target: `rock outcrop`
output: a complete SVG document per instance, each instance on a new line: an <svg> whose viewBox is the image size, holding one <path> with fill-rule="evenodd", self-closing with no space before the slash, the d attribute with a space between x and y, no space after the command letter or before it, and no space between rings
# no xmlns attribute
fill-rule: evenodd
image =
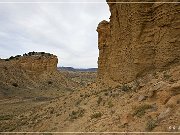
<svg viewBox="0 0 180 135"><path fill-rule="evenodd" d="M111 80L120 83L127 83L145 74L150 71L155 70L160 70L168 68L171 65L180 63L180 37L179 33L180 25L180 16L179 14L180 10L180 6L178 3L108 3L111 13L110 22L102 21L98 26L97 30L99 37L98 48L99 46L98 72L98 78L104 80ZM122 0L113 0L113 2L120 1L124 1ZM106 1L111 2L111 0Z"/></svg>
<svg viewBox="0 0 180 135"><path fill-rule="evenodd" d="M11 56L9 59L3 60L0 61L0 66L8 69L11 68L15 68L25 70L25 71L36 72L40 73L45 71L50 72L56 71L57 69L57 65L58 61L57 56L48 53L38 52L31 52L27 54L25 54L22 56L18 55L14 57Z"/></svg>
<svg viewBox="0 0 180 135"><path fill-rule="evenodd" d="M10 58L6 59L1 59L0 62L0 89L2 88L3 90L8 89L13 86L15 87L19 86L19 88L36 87L43 86L49 82L54 82L54 84L60 80L62 81L63 79L62 75L57 71L57 63L58 61L57 56L48 53L40 52L31 52L27 54L22 55L24 56L18 55L14 57L12 55Z"/></svg>
<svg viewBox="0 0 180 135"><path fill-rule="evenodd" d="M20 55L18 55L14 57L12 55L10 58L6 59L0 59L0 97L1 99L5 99L11 97L23 98L30 97L36 97L41 99L41 97L57 97L58 95L62 95L62 93L70 92L82 86L77 82L73 80L72 79L72 75L71 77L68 73L57 70L57 66L58 60L57 56L54 55L49 53L39 52L29 52L31 53ZM0 127L0 131L2 129L1 125Z"/></svg>

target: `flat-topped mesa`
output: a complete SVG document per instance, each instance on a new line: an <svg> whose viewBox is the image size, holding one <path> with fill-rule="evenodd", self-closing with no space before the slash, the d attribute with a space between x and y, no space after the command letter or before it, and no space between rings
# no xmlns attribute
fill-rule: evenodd
<svg viewBox="0 0 180 135"><path fill-rule="evenodd" d="M9 59L1 60L1 64L2 64L8 68L12 68L10 67L22 69L27 71L40 72L48 71L49 72L55 71L57 70L57 66L58 60L57 56L54 55L49 53L41 52L30 52L27 54L23 54L23 56L19 55L15 56L16 57L11 56Z"/></svg>
<svg viewBox="0 0 180 135"><path fill-rule="evenodd" d="M143 75L150 71L155 70L162 70L168 67L173 64L180 64L180 41L179 28L180 30L179 14L180 4L176 3L108 3L110 10L111 14L110 18L110 22L103 21L99 24L97 29L98 35L99 58L98 59L98 78L106 81L108 79L120 83L127 83L135 79L139 76ZM123 0L113 0L115 2L123 2ZM111 2L112 0L108 0L107 2Z"/></svg>

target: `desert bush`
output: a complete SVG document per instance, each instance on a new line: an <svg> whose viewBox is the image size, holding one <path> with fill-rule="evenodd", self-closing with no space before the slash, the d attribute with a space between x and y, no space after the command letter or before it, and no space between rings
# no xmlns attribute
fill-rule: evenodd
<svg viewBox="0 0 180 135"><path fill-rule="evenodd" d="M108 92L105 92L104 95L107 96L108 96Z"/></svg>
<svg viewBox="0 0 180 135"><path fill-rule="evenodd" d="M102 116L102 113L101 112L97 112L91 115L91 119L98 118Z"/></svg>
<svg viewBox="0 0 180 135"><path fill-rule="evenodd" d="M29 56L26 54L26 53L22 55L24 56Z"/></svg>
<svg viewBox="0 0 180 135"><path fill-rule="evenodd" d="M48 83L49 85L53 83L52 81L48 81Z"/></svg>
<svg viewBox="0 0 180 135"><path fill-rule="evenodd" d="M86 94L85 93L84 98L90 97L90 95Z"/></svg>
<svg viewBox="0 0 180 135"><path fill-rule="evenodd" d="M97 102L98 105L102 102L102 98L103 97L99 96Z"/></svg>
<svg viewBox="0 0 180 135"><path fill-rule="evenodd" d="M15 58L13 57L12 55L9 59L10 60Z"/></svg>
<svg viewBox="0 0 180 135"><path fill-rule="evenodd" d="M125 92L127 92L131 90L131 87L127 85L124 84L121 86L121 90Z"/></svg>
<svg viewBox="0 0 180 135"><path fill-rule="evenodd" d="M147 121L145 129L147 131L152 131L157 125L157 121L152 119L148 120L150 121Z"/></svg>
<svg viewBox="0 0 180 135"><path fill-rule="evenodd" d="M163 76L167 81L171 76L165 72L163 75Z"/></svg>
<svg viewBox="0 0 180 135"><path fill-rule="evenodd" d="M16 55L15 58L21 57L21 55Z"/></svg>
<svg viewBox="0 0 180 135"><path fill-rule="evenodd" d="M0 132L9 132L14 131L17 127L17 125L15 124L1 124L0 128Z"/></svg>
<svg viewBox="0 0 180 135"><path fill-rule="evenodd" d="M9 69L5 66L4 69L7 70Z"/></svg>
<svg viewBox="0 0 180 135"><path fill-rule="evenodd" d="M108 105L109 109L110 108L114 106L111 100L110 102L109 100Z"/></svg>
<svg viewBox="0 0 180 135"><path fill-rule="evenodd" d="M152 107L152 105L144 104L145 105L141 105L136 108L135 109L133 115L133 116L137 116L140 117L144 115L146 110L149 109L153 108Z"/></svg>
<svg viewBox="0 0 180 135"><path fill-rule="evenodd" d="M51 56L51 54L49 53L46 54L49 56Z"/></svg>
<svg viewBox="0 0 180 135"><path fill-rule="evenodd" d="M83 101L81 100L77 100L75 103L76 107L77 106Z"/></svg>
<svg viewBox="0 0 180 135"><path fill-rule="evenodd" d="M49 101L53 99L54 98L48 97L38 96L40 97L37 97L33 100L38 102Z"/></svg>
<svg viewBox="0 0 180 135"><path fill-rule="evenodd" d="M10 120L14 117L12 115L0 115L0 120Z"/></svg>
<svg viewBox="0 0 180 135"><path fill-rule="evenodd" d="M18 84L17 83L13 83L12 86L17 87L18 87Z"/></svg>
<svg viewBox="0 0 180 135"><path fill-rule="evenodd" d="M74 110L69 114L70 120L76 119L83 116L85 111L84 109L77 109L79 110L75 111Z"/></svg>

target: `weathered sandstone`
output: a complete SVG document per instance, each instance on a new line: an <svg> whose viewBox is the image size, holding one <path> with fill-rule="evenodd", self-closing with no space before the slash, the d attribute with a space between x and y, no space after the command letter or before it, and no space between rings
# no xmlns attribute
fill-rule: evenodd
<svg viewBox="0 0 180 135"><path fill-rule="evenodd" d="M20 56L4 60L1 60L0 65L2 69L2 67L7 68L14 68L21 69L27 71L36 72L40 72L49 71L47 72L56 71L57 69L57 65L58 61L57 56L50 54L44 54L39 53L32 55L28 55Z"/></svg>
<svg viewBox="0 0 180 135"><path fill-rule="evenodd" d="M40 52L31 52L27 54L22 55L24 56L18 55L14 57L12 56L8 59L1 59L0 62L0 77L1 75L0 82L0 87L4 88L6 86L8 87L13 85L17 85L21 87L27 87L31 86L35 87L41 85L43 86L43 83L47 83L48 81L52 82L58 82L58 79L62 80L61 74L57 72L57 63L58 61L57 56L48 53Z"/></svg>
<svg viewBox="0 0 180 135"><path fill-rule="evenodd" d="M177 3L137 3L139 4L129 3L108 3L111 13L110 22L102 21L98 26L97 30L99 37L98 45L99 49L98 70L98 78L104 80L111 80L120 83L127 83L148 72L154 70L159 70L167 68L172 65L180 63L180 37L179 33L180 25L180 14L179 16L180 9L180 5ZM114 2L119 0L113 0ZM111 2L111 0L107 1Z"/></svg>

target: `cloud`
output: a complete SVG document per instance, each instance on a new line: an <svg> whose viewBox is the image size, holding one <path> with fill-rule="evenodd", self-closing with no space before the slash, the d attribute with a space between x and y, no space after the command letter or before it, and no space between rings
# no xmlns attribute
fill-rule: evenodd
<svg viewBox="0 0 180 135"><path fill-rule="evenodd" d="M12 55L22 54L31 51L43 51L52 53L58 56L59 60L59 66L71 66L80 68L81 67L85 68L90 67L97 67L98 50L97 35L96 29L98 24L101 20L108 20L110 15L107 3L41 3L0 3L0 55L1 58L6 58ZM105 2L105 0L98 0L101 2ZM73 2L69 0L65 2ZM81 0L77 0L80 2Z"/></svg>

